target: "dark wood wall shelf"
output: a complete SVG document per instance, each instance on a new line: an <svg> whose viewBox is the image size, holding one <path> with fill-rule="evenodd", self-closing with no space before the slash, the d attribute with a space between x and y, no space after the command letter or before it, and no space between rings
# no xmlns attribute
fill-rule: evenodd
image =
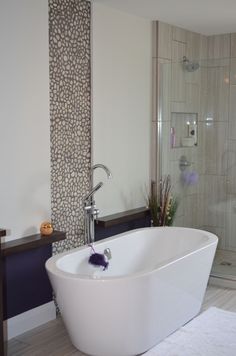
<svg viewBox="0 0 236 356"><path fill-rule="evenodd" d="M6 230L2 229L0 229L0 237L2 237L6 236Z"/></svg>
<svg viewBox="0 0 236 356"><path fill-rule="evenodd" d="M46 303L52 301L52 290L45 268L45 261L52 256L52 251L51 244L62 240L66 239L66 233L58 231L54 231L51 235L45 236L38 234L33 235L6 242L0 242L0 355L6 355L6 348L3 330L3 321ZM0 228L0 238L6 235L6 231ZM20 295L20 299L15 297Z"/></svg>
<svg viewBox="0 0 236 356"><path fill-rule="evenodd" d="M45 236L40 235L42 234L38 234L32 235L14 240L13 241L5 242L1 244L1 255L5 257L16 253L23 252L36 248L57 242L66 239L66 233L58 231L54 231L51 235Z"/></svg>
<svg viewBox="0 0 236 356"><path fill-rule="evenodd" d="M123 212L102 217L96 220L96 224L101 227L107 228L118 224L121 224L132 221L136 219L141 219L147 217L150 213L150 209L145 207L141 207L141 208L134 209Z"/></svg>

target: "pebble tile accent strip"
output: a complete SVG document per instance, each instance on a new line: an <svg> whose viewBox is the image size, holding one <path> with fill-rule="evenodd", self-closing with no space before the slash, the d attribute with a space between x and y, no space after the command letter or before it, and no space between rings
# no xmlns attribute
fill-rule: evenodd
<svg viewBox="0 0 236 356"><path fill-rule="evenodd" d="M91 87L90 52L90 31L91 5L89 1L81 0L49 0L49 47L50 63L49 67L50 75L50 115L51 125L50 129L51 139L51 198L52 220L55 229L67 232L67 240L54 244L53 253L58 253L82 245L84 240L83 198L89 189L89 171L91 164Z"/></svg>

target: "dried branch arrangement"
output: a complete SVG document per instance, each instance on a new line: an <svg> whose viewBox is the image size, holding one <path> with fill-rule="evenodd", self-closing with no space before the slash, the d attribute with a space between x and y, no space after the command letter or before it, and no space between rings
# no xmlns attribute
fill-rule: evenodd
<svg viewBox="0 0 236 356"><path fill-rule="evenodd" d="M170 174L168 176L160 180L158 190L156 187L155 183L152 183L152 187L150 196L148 198L148 205L150 209L152 220L153 226L170 226L173 224L174 220L178 206L178 201L176 197L172 193L172 188Z"/></svg>

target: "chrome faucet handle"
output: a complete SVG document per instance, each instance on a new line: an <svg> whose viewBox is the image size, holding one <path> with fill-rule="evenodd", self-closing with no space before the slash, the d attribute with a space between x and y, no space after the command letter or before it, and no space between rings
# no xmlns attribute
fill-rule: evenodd
<svg viewBox="0 0 236 356"><path fill-rule="evenodd" d="M182 155L180 158L179 163L179 167L181 171L184 171L187 167L191 166L194 162L191 162L187 160L186 156Z"/></svg>
<svg viewBox="0 0 236 356"><path fill-rule="evenodd" d="M93 211L94 218L97 219L100 211L98 210L100 209L94 208Z"/></svg>
<svg viewBox="0 0 236 356"><path fill-rule="evenodd" d="M90 198L91 200L91 198L95 192L99 190L103 185L103 182L99 182L89 193L85 196L83 201L86 203L86 200L87 202Z"/></svg>

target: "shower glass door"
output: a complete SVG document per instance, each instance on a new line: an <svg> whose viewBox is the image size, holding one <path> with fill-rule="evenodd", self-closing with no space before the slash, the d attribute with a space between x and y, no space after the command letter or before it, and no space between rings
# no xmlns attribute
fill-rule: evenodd
<svg viewBox="0 0 236 356"><path fill-rule="evenodd" d="M157 110L157 169L159 178L170 174L174 193L180 199L174 226L183 226L203 229L215 233L219 239L218 248L211 275L221 278L236 280L236 60L232 58L217 58L204 60L195 60L189 63L183 62L157 61L158 80L157 95L158 101Z"/></svg>

